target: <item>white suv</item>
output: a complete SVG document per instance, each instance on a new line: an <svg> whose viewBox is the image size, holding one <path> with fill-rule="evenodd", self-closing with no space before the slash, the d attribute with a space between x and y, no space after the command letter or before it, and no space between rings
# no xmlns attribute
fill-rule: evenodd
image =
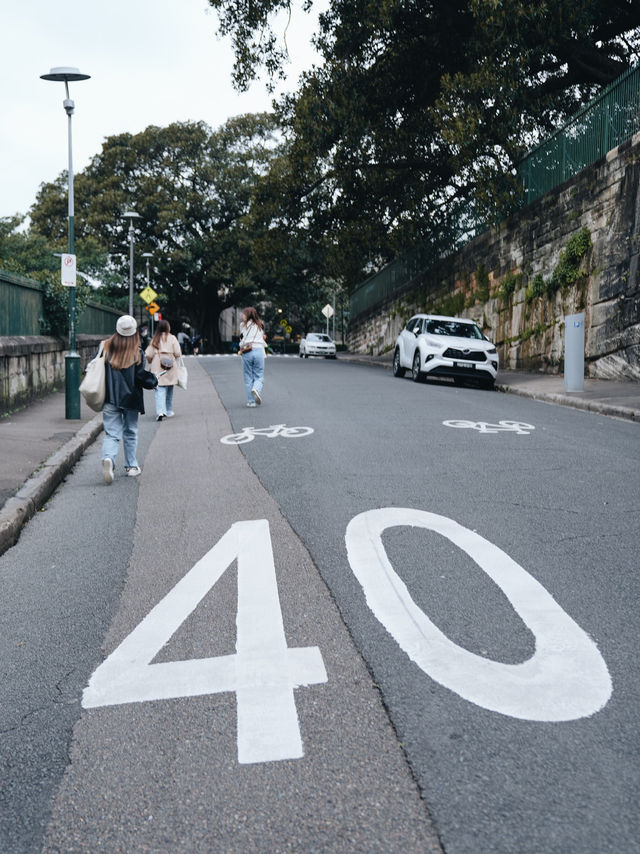
<svg viewBox="0 0 640 854"><path fill-rule="evenodd" d="M299 356L306 358L310 356L320 356L336 359L336 345L328 334L320 333L308 333L306 337L301 339L299 346Z"/></svg>
<svg viewBox="0 0 640 854"><path fill-rule="evenodd" d="M497 374L499 361L495 345L487 339L473 321L461 318L419 314L412 317L397 338L393 362L393 375L402 378L408 369L414 381L419 382L430 376L452 378L456 384L461 384L467 380L474 380L487 388L493 388Z"/></svg>

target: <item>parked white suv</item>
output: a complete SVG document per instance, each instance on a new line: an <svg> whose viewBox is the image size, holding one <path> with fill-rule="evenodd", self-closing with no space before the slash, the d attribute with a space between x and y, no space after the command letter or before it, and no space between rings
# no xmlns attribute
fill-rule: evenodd
<svg viewBox="0 0 640 854"><path fill-rule="evenodd" d="M487 388L493 388L497 374L499 361L495 345L484 336L479 328L473 321L461 318L420 314L412 317L397 338L393 362L393 375L401 378L410 369L412 380L419 382L430 376L439 377L451 377L457 385L473 379Z"/></svg>
<svg viewBox="0 0 640 854"><path fill-rule="evenodd" d="M299 356L306 358L310 356L322 356L328 358L336 358L336 345L328 334L321 333L308 333L306 337L301 339L299 346Z"/></svg>

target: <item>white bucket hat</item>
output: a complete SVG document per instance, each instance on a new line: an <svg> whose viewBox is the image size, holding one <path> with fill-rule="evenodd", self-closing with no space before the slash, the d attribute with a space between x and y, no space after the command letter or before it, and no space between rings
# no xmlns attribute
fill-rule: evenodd
<svg viewBox="0 0 640 854"><path fill-rule="evenodd" d="M126 337L134 335L137 330L137 322L134 317L127 315L123 315L118 320L116 324L116 329L119 334Z"/></svg>

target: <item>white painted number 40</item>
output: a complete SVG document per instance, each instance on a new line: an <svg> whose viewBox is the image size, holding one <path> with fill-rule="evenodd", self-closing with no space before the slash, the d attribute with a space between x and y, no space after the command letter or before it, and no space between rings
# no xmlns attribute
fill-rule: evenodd
<svg viewBox="0 0 640 854"><path fill-rule="evenodd" d="M82 705L86 708L235 691L237 702L237 742L239 763L252 763L299 758L304 754L294 697L294 688L328 681L321 653L317 647L287 648L278 593L268 521L258 520L237 522L154 608L96 670L84 692ZM238 597L236 654L211 658L151 664L154 658L237 557L238 568Z"/></svg>
<svg viewBox="0 0 640 854"><path fill-rule="evenodd" d="M409 508L384 508L359 514L347 525L346 542L349 563L365 594L369 608L411 660L431 678L468 701L489 710L520 719L550 722L569 721L592 715L605 705L613 691L609 671L594 642L563 610L543 586L499 548L447 517ZM237 738L239 763L249 763L298 758L304 755L294 697L295 688L328 681L319 648L287 648L281 612L268 524L267 520L237 522L160 602L94 673L83 695L84 708L235 691L237 699ZM502 591L537 641L533 657L519 664L507 664L483 658L451 642L419 608L389 562L382 539L385 529L404 526L428 529L447 538L468 555ZM238 600L236 654L213 658L150 664L157 654L236 558L238 562Z"/></svg>

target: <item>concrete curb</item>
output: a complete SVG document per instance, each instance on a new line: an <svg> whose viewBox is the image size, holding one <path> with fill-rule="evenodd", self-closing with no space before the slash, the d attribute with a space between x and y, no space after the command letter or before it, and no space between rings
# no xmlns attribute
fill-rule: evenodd
<svg viewBox="0 0 640 854"><path fill-rule="evenodd" d="M520 388L507 384L496 383L495 388L499 391L514 394L547 403L565 406L612 417L616 417L640 422L640 410L629 407L622 407L600 401L572 397L568 394L546 392L538 392Z"/></svg>
<svg viewBox="0 0 640 854"><path fill-rule="evenodd" d="M0 512L0 556L18 541L22 528L43 506L61 482L72 469L88 446L92 444L103 429L101 413L81 427L76 435L46 460L39 470L25 482L15 496L6 501Z"/></svg>

